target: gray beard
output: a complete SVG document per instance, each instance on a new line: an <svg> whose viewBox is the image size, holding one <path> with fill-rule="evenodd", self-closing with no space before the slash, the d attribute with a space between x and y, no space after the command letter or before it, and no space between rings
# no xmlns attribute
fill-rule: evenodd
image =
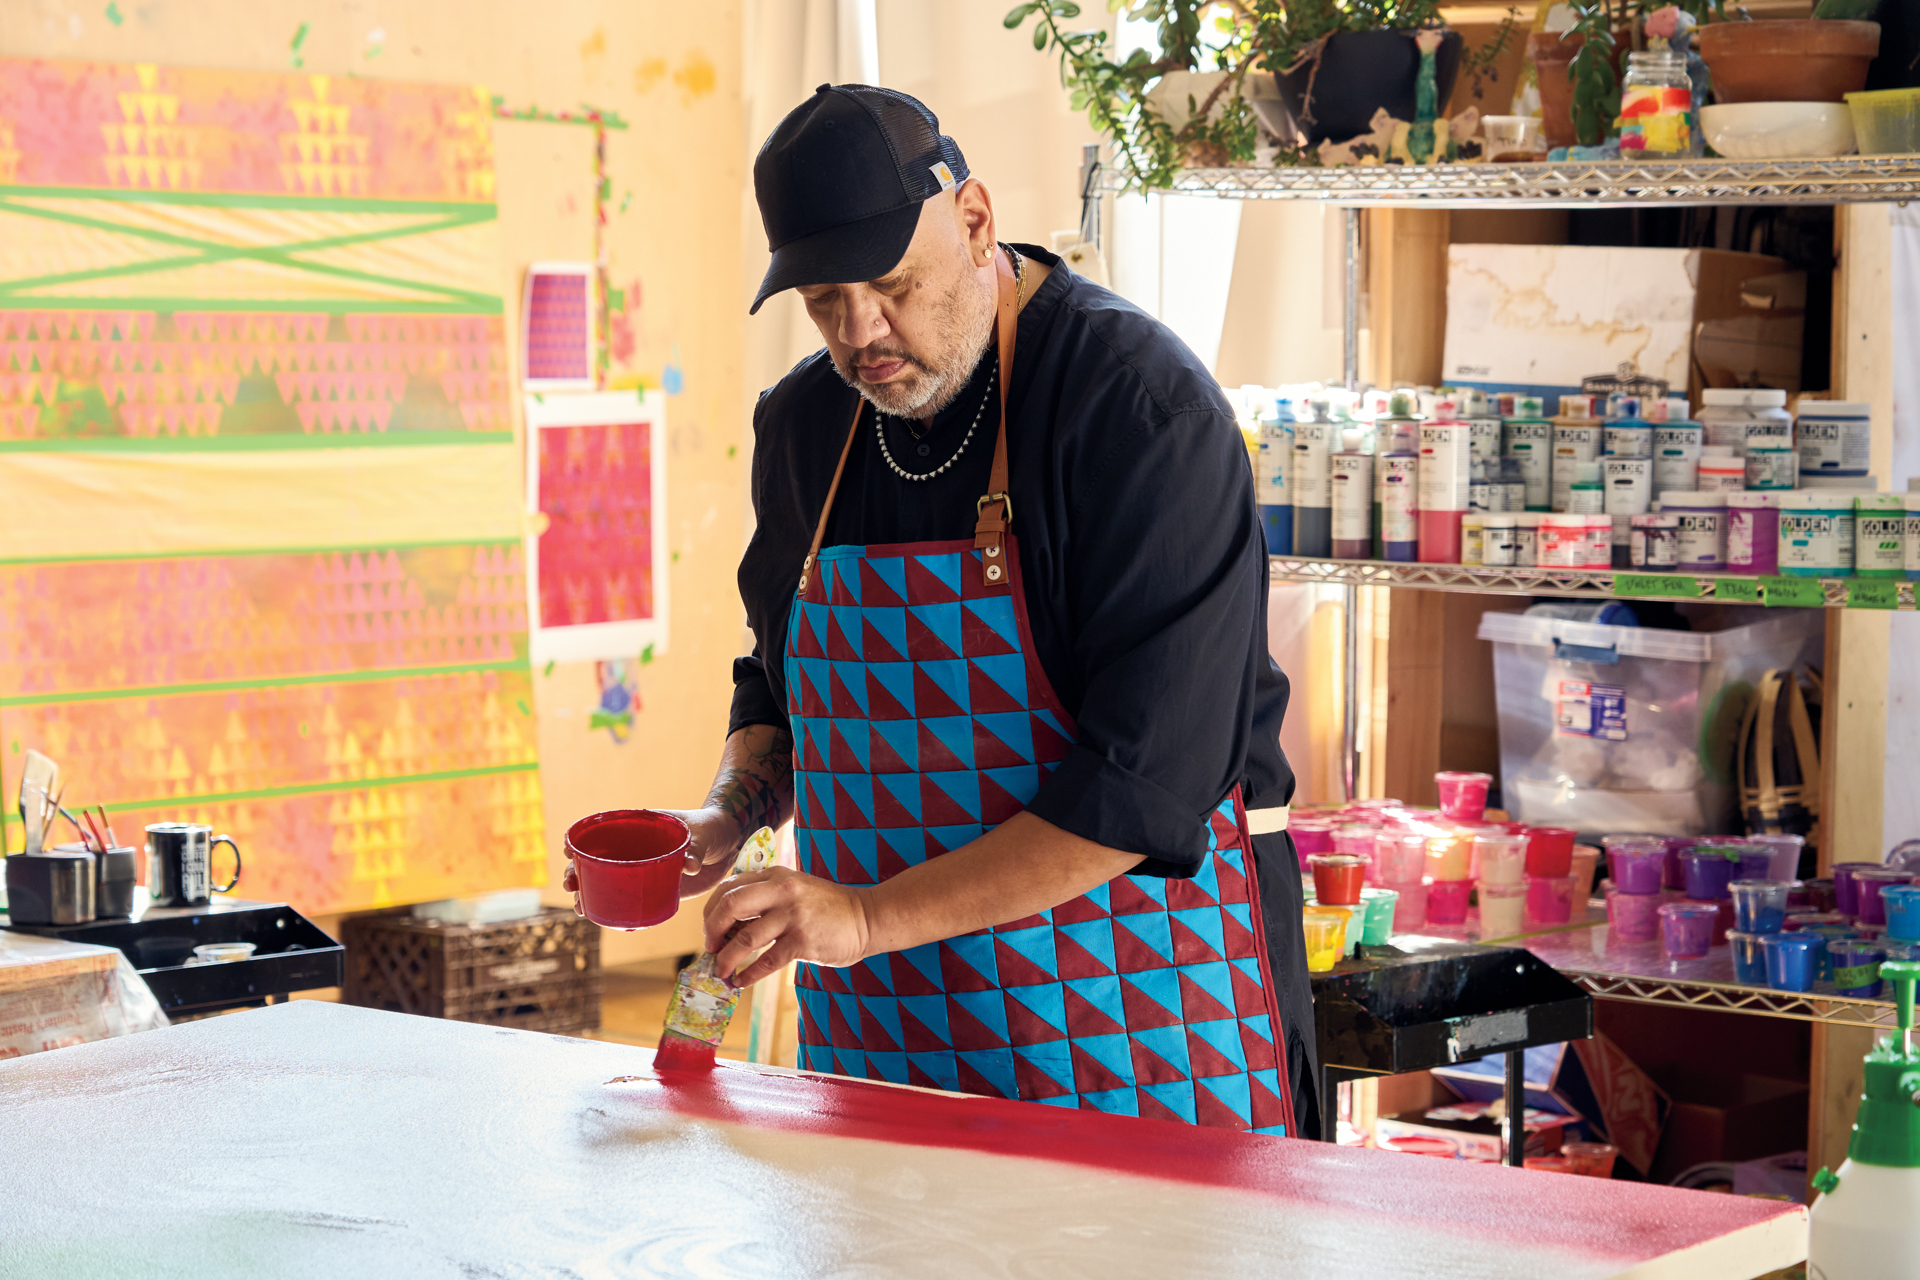
<svg viewBox="0 0 1920 1280"><path fill-rule="evenodd" d="M967 385L993 332L995 317L994 294L978 288L976 279L964 276L945 302L947 313L940 327L942 354L933 364L903 350L889 353L919 370L921 375L906 382L869 386L861 382L851 368L834 362L838 376L881 412L904 418L929 418L946 408ZM966 315L968 301L981 302Z"/></svg>

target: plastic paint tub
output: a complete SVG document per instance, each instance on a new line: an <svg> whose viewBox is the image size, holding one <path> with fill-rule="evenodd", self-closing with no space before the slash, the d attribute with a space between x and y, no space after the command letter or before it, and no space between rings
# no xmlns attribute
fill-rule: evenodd
<svg viewBox="0 0 1920 1280"><path fill-rule="evenodd" d="M1491 513L1484 518L1482 563L1489 567L1510 567L1516 565L1518 546L1518 516L1510 513Z"/></svg>
<svg viewBox="0 0 1920 1280"><path fill-rule="evenodd" d="M1348 906L1359 904L1367 864L1363 859L1349 855L1335 854L1316 854L1309 859L1317 899L1322 905Z"/></svg>
<svg viewBox="0 0 1920 1280"><path fill-rule="evenodd" d="M1430 923L1442 925L1457 925L1465 922L1473 884L1471 880L1434 880L1428 888L1426 917Z"/></svg>
<svg viewBox="0 0 1920 1280"><path fill-rule="evenodd" d="M1606 1143L1586 1142L1562 1143L1561 1156L1568 1161L1571 1172L1577 1175L1611 1179L1618 1150L1614 1145Z"/></svg>
<svg viewBox="0 0 1920 1280"><path fill-rule="evenodd" d="M1526 1170L1570 1175L1573 1171L1570 1160L1562 1156L1541 1156L1539 1157L1523 1157L1523 1165Z"/></svg>
<svg viewBox="0 0 1920 1280"><path fill-rule="evenodd" d="M1838 914L1837 895L1832 876L1802 879L1799 897L1804 898L1803 910L1811 912L1825 912Z"/></svg>
<svg viewBox="0 0 1920 1280"><path fill-rule="evenodd" d="M1661 494L1661 513L1678 517L1677 542L1677 569L1683 572L1715 571L1725 567L1726 549L1725 529L1727 496L1724 492L1686 492L1670 491Z"/></svg>
<svg viewBox="0 0 1920 1280"><path fill-rule="evenodd" d="M1920 579L1920 493L1908 492L1904 497L1905 521L1905 534L1904 563L1905 577L1909 579Z"/></svg>
<svg viewBox="0 0 1920 1280"><path fill-rule="evenodd" d="M1591 898L1600 855L1600 849L1587 845L1576 845L1572 853L1570 873L1574 880L1573 901L1576 905L1584 907Z"/></svg>
<svg viewBox="0 0 1920 1280"><path fill-rule="evenodd" d="M1586 567L1588 545L1585 515L1549 513L1541 517L1536 546L1537 567L1582 569Z"/></svg>
<svg viewBox="0 0 1920 1280"><path fill-rule="evenodd" d="M1756 434L1750 436L1745 460L1747 489L1751 491L1782 491L1794 489L1797 478L1797 458L1790 434Z"/></svg>
<svg viewBox="0 0 1920 1280"><path fill-rule="evenodd" d="M1610 879L1615 889L1626 894L1656 894L1660 891L1666 851L1659 841L1611 843L1607 848Z"/></svg>
<svg viewBox="0 0 1920 1280"><path fill-rule="evenodd" d="M1368 887L1362 891L1362 905L1365 909L1361 942L1366 945L1384 945L1394 931L1395 915L1399 894L1395 890L1373 887Z"/></svg>
<svg viewBox="0 0 1920 1280"><path fill-rule="evenodd" d="M1769 847L1755 845L1750 841L1743 839L1734 846L1737 851L1733 855L1737 868L1734 880L1769 880L1775 852Z"/></svg>
<svg viewBox="0 0 1920 1280"><path fill-rule="evenodd" d="M1614 518L1604 514L1588 514L1586 518L1586 546L1585 567L1592 569L1604 569L1612 567L1612 551Z"/></svg>
<svg viewBox="0 0 1920 1280"><path fill-rule="evenodd" d="M1904 942L1920 942L1920 888L1910 883L1906 885L1890 885L1880 889L1880 898L1885 911L1887 937Z"/></svg>
<svg viewBox="0 0 1920 1280"><path fill-rule="evenodd" d="M1659 907L1663 950L1669 959L1689 959L1706 957L1711 948L1718 908L1709 903L1687 902L1668 902Z"/></svg>
<svg viewBox="0 0 1920 1280"><path fill-rule="evenodd" d="M1425 873L1435 881L1469 881L1471 877L1471 861L1472 839L1464 834L1433 835L1427 839L1427 857Z"/></svg>
<svg viewBox="0 0 1920 1280"><path fill-rule="evenodd" d="M1665 900L1661 894L1633 894L1611 891L1607 897L1607 911L1609 931L1611 938L1622 941L1650 941L1659 936L1659 909Z"/></svg>
<svg viewBox="0 0 1920 1280"><path fill-rule="evenodd" d="M1518 885L1522 883L1525 864L1526 837L1505 833L1488 833L1475 836L1474 857L1475 873L1481 884Z"/></svg>
<svg viewBox="0 0 1920 1280"><path fill-rule="evenodd" d="M1744 492L1727 495L1727 569L1740 573L1772 576L1777 572L1778 558L1779 498L1776 492Z"/></svg>
<svg viewBox="0 0 1920 1280"><path fill-rule="evenodd" d="M1480 935L1482 940L1512 936L1523 932L1525 921L1525 907L1528 897L1528 889L1525 885L1479 881L1477 885L1480 919Z"/></svg>
<svg viewBox="0 0 1920 1280"><path fill-rule="evenodd" d="M1464 822L1478 822L1484 815L1491 775L1478 772L1441 771L1435 774L1441 812L1445 817Z"/></svg>
<svg viewBox="0 0 1920 1280"><path fill-rule="evenodd" d="M1653 569L1672 569L1678 564L1678 517L1663 512L1631 516L1629 522L1629 567L1641 567Z"/></svg>
<svg viewBox="0 0 1920 1280"><path fill-rule="evenodd" d="M1886 888L1912 885L1911 874L1901 869L1881 866L1858 869L1853 876L1857 921L1859 925L1883 928L1889 923L1883 893Z"/></svg>
<svg viewBox="0 0 1920 1280"><path fill-rule="evenodd" d="M1526 901L1525 913L1528 923L1547 925L1568 923L1571 919L1576 879L1573 875L1553 876L1539 876L1529 875L1525 881Z"/></svg>
<svg viewBox="0 0 1920 1280"><path fill-rule="evenodd" d="M1375 838L1373 882L1382 886L1390 886L1419 881L1425 874L1427 840L1425 836L1415 833L1379 831Z"/></svg>
<svg viewBox="0 0 1920 1280"><path fill-rule="evenodd" d="M1883 993L1880 967L1887 957L1887 951L1881 946L1857 940L1842 940L1829 943L1827 949L1831 958L1833 971L1831 979L1839 995L1857 998L1876 999Z"/></svg>
<svg viewBox="0 0 1920 1280"><path fill-rule="evenodd" d="M1781 933L1784 926L1789 888L1787 884L1764 880L1743 880L1733 881L1729 886L1737 931L1755 934Z"/></svg>
<svg viewBox="0 0 1920 1280"><path fill-rule="evenodd" d="M1698 901L1718 900L1728 897L1728 886L1738 873L1738 863L1724 854L1720 847L1710 846L1703 848L1690 849L1680 854L1684 875L1684 890L1688 898Z"/></svg>
<svg viewBox="0 0 1920 1280"><path fill-rule="evenodd" d="M1745 457L1749 436L1766 433L1792 432L1792 419L1785 407L1787 395L1783 390L1767 388L1709 388L1703 391L1700 418L1706 430L1706 441L1709 446L1730 447L1736 456Z"/></svg>
<svg viewBox="0 0 1920 1280"><path fill-rule="evenodd" d="M1778 546L1779 572L1786 576L1823 577L1851 575L1853 568L1854 546L1854 511L1852 494L1830 490L1801 490L1780 494Z"/></svg>
<svg viewBox="0 0 1920 1280"><path fill-rule="evenodd" d="M1460 519L1461 530L1460 561L1462 565L1479 566L1484 564L1485 532L1485 514L1478 512L1470 512Z"/></svg>
<svg viewBox="0 0 1920 1280"><path fill-rule="evenodd" d="M1698 487L1698 466L1703 444L1703 428L1700 423L1689 421L1670 421L1663 425L1656 425L1653 431L1653 492L1692 491Z"/></svg>
<svg viewBox="0 0 1920 1280"><path fill-rule="evenodd" d="M1769 935L1731 930L1728 934L1728 941L1731 951L1735 980L1741 983L1766 987L1768 982L1763 941Z"/></svg>
<svg viewBox="0 0 1920 1280"><path fill-rule="evenodd" d="M1762 936L1761 943L1765 961L1766 983L1771 989L1805 992L1813 985L1819 954L1825 950L1821 940L1803 933L1782 933Z"/></svg>
<svg viewBox="0 0 1920 1280"><path fill-rule="evenodd" d="M686 823L675 815L649 810L627 809L597 813L578 820L568 829L565 844L574 864L581 911L588 920L605 927L630 930L658 925L675 915L690 833Z"/></svg>
<svg viewBox="0 0 1920 1280"><path fill-rule="evenodd" d="M1357 857L1371 863L1377 828L1369 823L1347 822L1334 825L1332 833L1333 853Z"/></svg>
<svg viewBox="0 0 1920 1280"><path fill-rule="evenodd" d="M1837 911L1845 917L1852 918L1858 915L1857 889L1854 883L1854 876L1862 870L1879 868L1884 864L1871 862L1849 862L1832 864L1830 871L1833 882Z"/></svg>
<svg viewBox="0 0 1920 1280"><path fill-rule="evenodd" d="M1577 834L1568 828L1538 827L1529 829L1525 869L1528 875L1554 877L1569 875L1571 869L1572 850Z"/></svg>
<svg viewBox="0 0 1920 1280"><path fill-rule="evenodd" d="M1312 854L1332 852L1332 822L1326 818L1309 816L1292 816L1289 821L1287 831L1293 842L1300 871L1309 870L1309 859Z"/></svg>
<svg viewBox="0 0 1920 1280"><path fill-rule="evenodd" d="M1340 959L1342 951L1342 938L1345 926L1344 921L1332 913L1308 906L1303 912L1302 928L1305 945L1308 971L1314 973L1330 972Z"/></svg>
<svg viewBox="0 0 1920 1280"><path fill-rule="evenodd" d="M1804 836L1792 834L1760 834L1748 837L1749 842L1764 845L1772 851L1772 859L1765 878L1783 882L1797 882L1800 859L1804 844Z"/></svg>
<svg viewBox="0 0 1920 1280"><path fill-rule="evenodd" d="M1798 455L1798 469L1801 476L1815 475L1861 477L1869 472L1871 451L1870 403L1801 400L1795 421L1794 436Z"/></svg>
<svg viewBox="0 0 1920 1280"><path fill-rule="evenodd" d="M1815 955L1815 980L1820 981L1831 981L1833 969L1833 959L1830 949L1834 943L1857 940L1858 936L1850 926L1815 925L1804 927L1794 935L1817 939L1822 945Z"/></svg>
<svg viewBox="0 0 1920 1280"><path fill-rule="evenodd" d="M1696 464L1696 492L1712 492L1723 493L1744 491L1746 475L1744 457L1736 454L1732 448L1723 446L1708 446L1703 448Z"/></svg>
<svg viewBox="0 0 1920 1280"><path fill-rule="evenodd" d="M1387 882L1378 887L1395 892L1398 896L1394 914L1394 927L1396 932L1405 933L1419 929L1427 923L1428 886L1422 878L1403 882Z"/></svg>
<svg viewBox="0 0 1920 1280"><path fill-rule="evenodd" d="M1854 573L1858 577L1897 579L1904 576L1906 560L1906 532L1905 495L1897 493L1862 494L1855 498L1855 540Z"/></svg>
<svg viewBox="0 0 1920 1280"><path fill-rule="evenodd" d="M1784 921L1783 932L1793 932L1818 926L1834 926L1844 931L1850 928L1850 920L1837 912L1790 912Z"/></svg>

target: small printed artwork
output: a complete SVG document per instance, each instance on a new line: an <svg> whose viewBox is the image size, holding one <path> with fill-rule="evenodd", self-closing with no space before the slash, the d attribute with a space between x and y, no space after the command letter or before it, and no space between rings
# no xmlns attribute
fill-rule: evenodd
<svg viewBox="0 0 1920 1280"><path fill-rule="evenodd" d="M593 390L592 269L588 263L534 263L527 271L523 299L524 386L530 391Z"/></svg>

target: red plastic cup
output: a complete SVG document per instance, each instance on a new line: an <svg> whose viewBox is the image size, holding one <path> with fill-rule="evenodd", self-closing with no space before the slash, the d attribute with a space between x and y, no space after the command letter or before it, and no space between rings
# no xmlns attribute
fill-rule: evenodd
<svg viewBox="0 0 1920 1280"><path fill-rule="evenodd" d="M1443 771L1435 774L1441 812L1447 818L1465 822L1479 822L1484 815L1491 778L1488 773Z"/></svg>
<svg viewBox="0 0 1920 1280"><path fill-rule="evenodd" d="M1523 1165L1526 1170L1566 1174L1572 1174L1574 1170L1570 1160L1562 1156L1542 1156L1540 1157L1523 1157Z"/></svg>
<svg viewBox="0 0 1920 1280"><path fill-rule="evenodd" d="M1563 924L1570 922L1576 878L1570 875L1552 877L1529 875L1525 879L1526 896L1525 917L1530 924Z"/></svg>
<svg viewBox="0 0 1920 1280"><path fill-rule="evenodd" d="M1545 827L1529 828L1525 871L1529 876L1561 877L1571 874L1572 853L1577 834L1569 829Z"/></svg>
<svg viewBox="0 0 1920 1280"><path fill-rule="evenodd" d="M1317 902L1328 905L1350 906L1359 904L1367 862L1361 857L1337 854L1317 854L1310 857Z"/></svg>
<svg viewBox="0 0 1920 1280"><path fill-rule="evenodd" d="M1436 880L1429 886L1427 902L1427 920L1435 924L1451 925L1464 924L1474 883L1470 880L1452 881Z"/></svg>
<svg viewBox="0 0 1920 1280"><path fill-rule="evenodd" d="M1562 1143L1561 1154L1569 1163L1571 1172L1576 1175L1606 1178L1611 1178L1618 1151L1613 1144L1590 1142Z"/></svg>
<svg viewBox="0 0 1920 1280"><path fill-rule="evenodd" d="M683 819L659 811L627 809L597 813L578 820L567 830L566 847L574 863L581 909L586 918L602 926L631 930L657 925L671 918L676 910L690 832Z"/></svg>

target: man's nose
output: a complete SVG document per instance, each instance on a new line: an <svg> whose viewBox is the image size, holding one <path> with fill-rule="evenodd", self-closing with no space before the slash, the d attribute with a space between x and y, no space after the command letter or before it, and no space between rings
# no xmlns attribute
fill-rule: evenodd
<svg viewBox="0 0 1920 1280"><path fill-rule="evenodd" d="M841 313L839 338L843 345L856 349L866 346L887 336L890 332L890 327L876 299L868 289L849 290Z"/></svg>

